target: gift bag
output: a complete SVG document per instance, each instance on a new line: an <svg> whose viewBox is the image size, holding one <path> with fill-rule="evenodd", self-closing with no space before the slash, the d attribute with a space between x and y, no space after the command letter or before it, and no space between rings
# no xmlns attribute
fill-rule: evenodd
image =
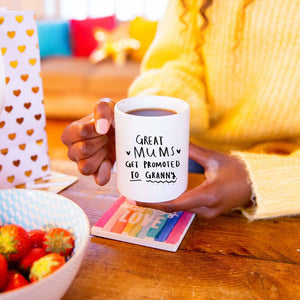
<svg viewBox="0 0 300 300"><path fill-rule="evenodd" d="M3 59L5 82L5 103L0 116L0 188L11 188L44 176L50 173L47 138L45 128L45 117L43 99L42 81L40 75L40 59L38 43L37 27L33 12L27 11L7 11L2 9L0 12L0 59Z"/></svg>

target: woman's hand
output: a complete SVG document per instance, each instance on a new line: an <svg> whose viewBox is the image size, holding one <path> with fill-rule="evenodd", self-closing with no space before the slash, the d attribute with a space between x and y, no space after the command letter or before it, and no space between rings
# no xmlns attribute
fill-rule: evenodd
<svg viewBox="0 0 300 300"><path fill-rule="evenodd" d="M115 159L115 134L113 125L114 121L114 111L113 113L114 104L112 100L108 99L101 99L95 105L93 114L87 116L70 124L64 131L61 138L63 143L68 147L68 157L77 163L79 171L85 175L93 175L97 184L104 185L109 181L111 173L111 169Z"/></svg>
<svg viewBox="0 0 300 300"><path fill-rule="evenodd" d="M151 204L149 203L137 203L138 205L157 209L169 212L180 211L184 210L192 212L206 218L211 218L230 211L231 209L248 204L251 196L251 185L245 165L240 159L234 156L207 149L190 144L189 154L191 158L203 166L205 170L205 180L201 185L191 190L184 193L176 199L167 202Z"/></svg>

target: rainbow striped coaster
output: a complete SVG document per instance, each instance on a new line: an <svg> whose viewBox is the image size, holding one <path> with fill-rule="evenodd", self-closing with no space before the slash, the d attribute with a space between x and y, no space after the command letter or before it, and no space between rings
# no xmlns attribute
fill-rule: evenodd
<svg viewBox="0 0 300 300"><path fill-rule="evenodd" d="M154 209L139 207L128 202L125 197L121 196L106 212L91 229L91 234L97 236L116 240L140 245L169 251L176 252L179 246L194 218L195 214L188 212L183 212L167 213Z"/></svg>

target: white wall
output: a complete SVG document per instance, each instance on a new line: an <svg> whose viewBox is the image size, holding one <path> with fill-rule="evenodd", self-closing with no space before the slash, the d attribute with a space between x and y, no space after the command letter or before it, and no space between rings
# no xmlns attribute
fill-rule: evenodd
<svg viewBox="0 0 300 300"><path fill-rule="evenodd" d="M11 10L34 10L38 19L46 17L49 18L58 18L60 17L65 19L76 18L84 18L88 16L97 17L110 14L115 12L117 16L120 20L127 20L132 18L137 15L143 15L148 18L156 20L161 18L165 10L168 0L0 0L0 7L4 6ZM47 13L43 13L46 9Z"/></svg>
<svg viewBox="0 0 300 300"><path fill-rule="evenodd" d="M0 0L0 7L7 7L7 9L12 10L32 10L36 12L37 19L38 18L42 18L44 15L44 0Z"/></svg>

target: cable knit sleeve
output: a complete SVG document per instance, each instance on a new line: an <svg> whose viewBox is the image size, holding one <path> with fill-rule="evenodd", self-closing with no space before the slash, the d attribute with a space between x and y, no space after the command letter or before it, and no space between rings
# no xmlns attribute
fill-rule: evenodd
<svg viewBox="0 0 300 300"><path fill-rule="evenodd" d="M199 1L186 1L186 8L184 8L179 0L170 1L165 15L159 24L156 36L153 42L143 60L141 70L141 75L134 81L129 90L129 96L154 94L171 96L183 99L189 103L191 110L191 135L196 136L208 128L209 119L205 93L205 87L202 81L204 77L204 71L199 54L198 48L201 43L199 34L202 20L199 15Z"/></svg>
<svg viewBox="0 0 300 300"><path fill-rule="evenodd" d="M299 198L300 192L300 149L287 156L268 154L262 154L242 152L235 152L234 154L240 157L245 163L248 170L253 190L256 196L256 207L245 209L241 209L243 214L249 219L252 220L266 218L272 218L282 216L300 214L300 202Z"/></svg>

